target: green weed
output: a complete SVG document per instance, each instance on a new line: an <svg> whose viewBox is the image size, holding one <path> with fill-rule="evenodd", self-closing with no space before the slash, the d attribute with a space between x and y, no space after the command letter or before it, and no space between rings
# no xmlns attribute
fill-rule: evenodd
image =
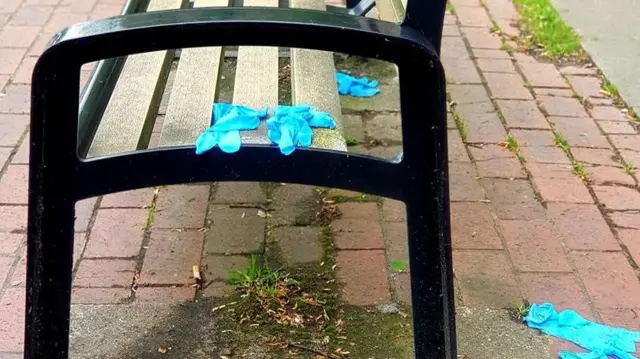
<svg viewBox="0 0 640 359"><path fill-rule="evenodd" d="M570 55L575 55L581 52L580 40L577 34L564 22L550 2L549 0L514 0L522 18L522 23L526 29L533 35L534 42L544 47L546 55L553 58Z"/></svg>

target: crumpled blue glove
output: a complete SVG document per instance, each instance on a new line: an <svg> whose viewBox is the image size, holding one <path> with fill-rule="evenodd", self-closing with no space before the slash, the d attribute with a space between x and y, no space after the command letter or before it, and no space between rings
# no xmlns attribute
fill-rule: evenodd
<svg viewBox="0 0 640 359"><path fill-rule="evenodd" d="M260 125L260 119L267 116L267 107L261 110L255 110L245 106L222 103L215 103L213 106L212 121L213 125L202 133L196 140L196 154L200 155L218 145L223 152L228 153L233 153L238 151L241 145L240 130L254 130Z"/></svg>
<svg viewBox="0 0 640 359"><path fill-rule="evenodd" d="M583 318L573 310L567 310L557 313L551 302L540 305L532 304L528 315L523 319L529 327L538 329L547 334L570 341L590 351L586 353L573 353L565 351L559 353L559 357L563 359L606 359L610 356L619 359L638 359L629 353L636 353L636 342L640 342L640 332L628 330L620 327L616 328L592 322Z"/></svg>
<svg viewBox="0 0 640 359"><path fill-rule="evenodd" d="M289 155L294 151L296 146L304 147L308 147L312 144L313 134L311 127L335 128L335 122L328 113L317 111L308 105L299 105L297 106L277 106L274 111L273 117L266 121L268 128L268 136L272 142L278 145L282 154Z"/></svg>
<svg viewBox="0 0 640 359"><path fill-rule="evenodd" d="M377 80L368 81L370 80L366 77L357 78L342 72L337 72L336 77L338 84L338 90L340 95L350 95L356 97L371 97L379 93L378 84Z"/></svg>

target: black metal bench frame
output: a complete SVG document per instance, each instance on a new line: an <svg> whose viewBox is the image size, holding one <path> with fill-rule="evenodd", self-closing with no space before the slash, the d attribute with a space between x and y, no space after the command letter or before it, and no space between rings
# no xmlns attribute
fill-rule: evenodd
<svg viewBox="0 0 640 359"><path fill-rule="evenodd" d="M444 72L438 58L445 4L445 0L410 0L403 25L354 16L316 11L264 8L204 8L136 14L75 25L58 34L39 60L34 71L32 92L27 269L27 294L25 358L59 359L68 357L74 218L74 206L77 200L115 192L153 186L198 182L237 181L273 181L325 186L364 192L400 200L406 203L407 214L416 358L456 358L451 248L450 240ZM275 146L248 145L232 155L213 150L202 156L195 155L193 146L159 148L90 159L78 154L78 144L87 141L77 133L88 124L78 123L80 66L85 63L143 52L177 48L228 45L286 46L331 51L377 58L398 64L400 80L404 158L399 163L346 153L312 149L300 149L290 156L282 156Z"/></svg>

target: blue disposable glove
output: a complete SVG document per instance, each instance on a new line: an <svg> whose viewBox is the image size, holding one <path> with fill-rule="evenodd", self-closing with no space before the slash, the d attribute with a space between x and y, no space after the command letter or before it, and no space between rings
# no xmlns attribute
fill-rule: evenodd
<svg viewBox="0 0 640 359"><path fill-rule="evenodd" d="M368 77L357 78L342 72L338 72L336 76L339 94L344 95L350 95L356 97L371 97L379 93L378 85L378 81L376 80L369 81Z"/></svg>
<svg viewBox="0 0 640 359"><path fill-rule="evenodd" d="M278 145L282 154L289 155L294 151L297 146L304 147L308 147L312 144L313 134L311 127L335 128L335 123L331 117L326 113L317 111L306 104L297 106L276 106L273 117L267 120L268 132L268 136L272 142Z"/></svg>
<svg viewBox="0 0 640 359"><path fill-rule="evenodd" d="M529 327L538 329L547 334L570 341L592 352L575 354L576 353L562 352L558 355L563 359L605 359L609 356L619 359L638 359L629 353L635 353L636 347L636 342L640 342L640 332L628 330L624 328L614 328L586 320L573 310L567 310L557 313L551 303L545 303L539 306L533 303L525 320Z"/></svg>
<svg viewBox="0 0 640 359"><path fill-rule="evenodd" d="M223 152L228 153L233 153L238 151L241 145L240 130L254 130L260 125L260 119L267 116L267 110L266 106L263 110L255 110L245 106L235 105L223 103L214 103L213 108L212 121L213 125L202 133L196 141L196 154L201 154L209 150L218 145Z"/></svg>

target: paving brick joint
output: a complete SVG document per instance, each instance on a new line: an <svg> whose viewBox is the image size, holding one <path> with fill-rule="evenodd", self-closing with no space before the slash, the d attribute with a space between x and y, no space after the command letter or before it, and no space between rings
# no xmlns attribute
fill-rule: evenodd
<svg viewBox="0 0 640 359"><path fill-rule="evenodd" d="M447 14L442 54L453 111L448 126L452 240L457 304L474 307L506 308L524 299L553 302L559 309L572 308L590 318L638 329L640 322L634 314L640 307L640 285L637 268L640 263L640 195L638 176L631 168L640 166L640 134L628 115L600 92L601 80L593 67L559 66L522 54L502 51L502 39L490 30L495 22L505 34L517 35L518 14L510 0L472 1L455 1L456 12ZM342 190L317 191L314 187L287 184L217 183L142 189L81 201L76 206L73 305L175 303L206 297L223 297L229 295L228 271L246 269L249 256L279 254L278 260L291 266L320 263L324 248L319 238L326 229L332 232L337 281L342 285L342 299L351 304L366 306L394 301L410 306L411 297L405 208L401 202ZM24 308L28 142L30 74L48 39L59 29L71 23L117 15L123 0L11 0L0 3L0 313L0 355L21 352ZM397 78L385 79L382 98L363 101L344 100L346 133L359 143L349 150L369 155L392 157L402 144ZM331 221L318 221L324 197L335 199L341 216ZM206 286L196 289L192 266L199 265ZM504 145L509 135L520 146L517 154ZM555 143L560 136L569 144L571 157ZM588 178L582 180L574 172L581 165ZM466 127L459 131L452 118L457 117Z"/></svg>

